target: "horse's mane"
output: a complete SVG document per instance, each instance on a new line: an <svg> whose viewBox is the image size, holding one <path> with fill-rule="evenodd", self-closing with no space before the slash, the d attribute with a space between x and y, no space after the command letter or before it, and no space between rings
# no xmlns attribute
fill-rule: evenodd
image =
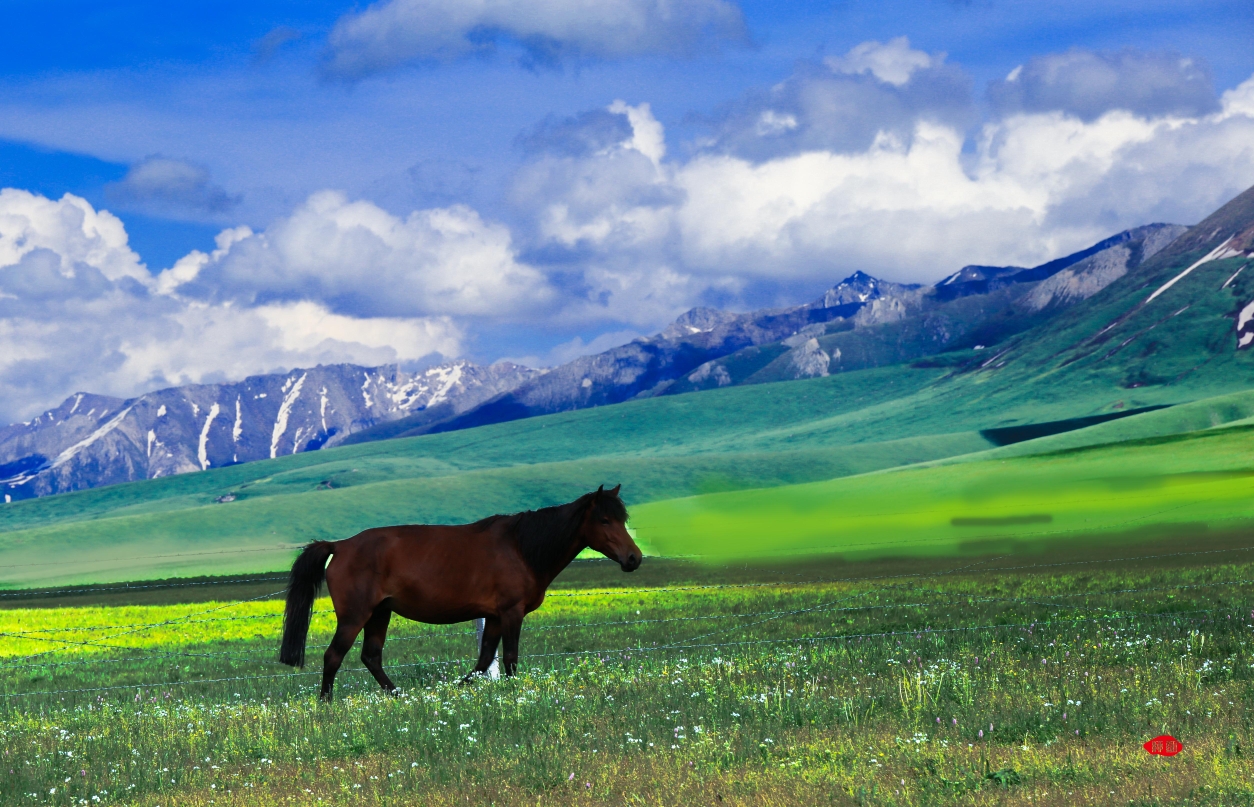
<svg viewBox="0 0 1254 807"><path fill-rule="evenodd" d="M506 528L516 539L524 559L533 571L544 573L552 569L569 549L590 507L596 507L594 518L603 516L615 521L626 522L628 513L620 498L609 490L585 494L570 503L507 515L494 515L476 522L473 526L484 529L502 520L507 520Z"/></svg>

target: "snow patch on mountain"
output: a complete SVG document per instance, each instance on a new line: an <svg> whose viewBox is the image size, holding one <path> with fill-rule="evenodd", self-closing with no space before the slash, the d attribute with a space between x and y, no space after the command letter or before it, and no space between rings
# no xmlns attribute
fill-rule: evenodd
<svg viewBox="0 0 1254 807"><path fill-rule="evenodd" d="M210 462L207 453L207 443L209 432L213 422L217 417L220 412L220 405L215 401L211 406L200 434L197 454L200 464L202 470L209 468Z"/></svg>
<svg viewBox="0 0 1254 807"><path fill-rule="evenodd" d="M304 373L292 388L291 378L283 385L283 390L286 394L280 406L272 433L270 449L270 458L276 458L279 442L287 429L291 408L298 398L308 373Z"/></svg>

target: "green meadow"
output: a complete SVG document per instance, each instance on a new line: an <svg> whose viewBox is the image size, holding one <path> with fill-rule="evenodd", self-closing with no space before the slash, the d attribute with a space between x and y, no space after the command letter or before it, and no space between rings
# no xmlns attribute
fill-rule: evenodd
<svg viewBox="0 0 1254 807"><path fill-rule="evenodd" d="M1238 426L1023 456L968 459L805 484L665 500L640 506L633 512L633 527L656 552L673 555L688 554L728 558L833 553L850 559L919 554L941 556L1044 551L1069 541L1137 542L1146 538L1173 535L1186 545L1207 532L1248 531L1254 524L1254 426Z"/></svg>
<svg viewBox="0 0 1254 807"><path fill-rule="evenodd" d="M1085 412L1056 401L1018 408L986 407L979 398L956 399L945 368L893 367L794 382L706 391L547 416L464 431L341 447L266 461L22 502L0 507L0 587L28 587L209 574L243 574L284 568L294 547L315 539L339 539L371 526L389 523L451 523L567 501L599 484L622 484L640 540L652 551L678 555L789 552L813 549L862 556L874 545L912 552L962 551L973 542L1004 539L1009 531L950 524L953 518L1049 517L1049 521L1011 524L1013 536L1073 535L1088 526L1107 534L1130 519L1149 527L1157 493L1125 490L1109 479L1239 470L1242 432L1159 448L1137 442L1179 434L1210 435L1210 430L1254 416L1254 393L1236 393L1189 402L1167 400L1162 389L1095 408L1102 412L1170 402L1176 406L998 449L981 430L1044 421ZM1241 521L1240 479L1191 486L1185 477L1161 482L1163 495L1187 498L1202 490L1217 499L1213 518L1183 508L1166 522ZM751 501L772 529L739 536L702 515L703 508ZM1015 457L1093 446L1073 457L1017 461ZM1169 455L1178 449L1188 454L1187 465L1172 470ZM865 521L891 504L896 520ZM929 470L939 462L958 464L952 471ZM1101 505L1068 505L1087 496ZM966 503L977 487L983 504Z"/></svg>
<svg viewBox="0 0 1254 807"><path fill-rule="evenodd" d="M1248 757L1254 723L1253 567L1248 548L1204 541L1183 554L1167 548L1109 557L1076 548L1036 564L1015 558L891 561L760 567L651 559L633 576L608 563L576 563L524 627L522 673L514 680L456 683L472 661L469 626L426 626L395 619L383 660L404 693L384 697L353 655L340 675L335 703L316 702L317 658L332 629L327 600L317 602L309 669L295 672L274 662L281 620L274 582L255 581L260 599L187 601L189 589L164 589L165 604L74 607L49 597L0 612L0 745L6 805L334 805L470 804L989 805L1244 805L1254 800L1254 770ZM1172 759L1149 756L1140 745L1163 732L1180 738L1185 751Z"/></svg>

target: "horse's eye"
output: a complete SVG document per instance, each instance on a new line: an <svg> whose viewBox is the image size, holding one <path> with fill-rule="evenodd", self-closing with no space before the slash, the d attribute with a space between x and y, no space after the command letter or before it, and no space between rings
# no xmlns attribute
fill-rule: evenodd
<svg viewBox="0 0 1254 807"><path fill-rule="evenodd" d="M611 521L607 518L605 518L604 517L600 519L601 523L605 525L609 525Z"/></svg>

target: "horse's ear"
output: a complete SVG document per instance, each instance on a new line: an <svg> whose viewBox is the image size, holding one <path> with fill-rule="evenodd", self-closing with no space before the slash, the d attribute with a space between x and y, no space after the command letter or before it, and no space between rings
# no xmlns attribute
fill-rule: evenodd
<svg viewBox="0 0 1254 807"><path fill-rule="evenodd" d="M609 491L609 494L614 497L618 497L621 487L621 483Z"/></svg>
<svg viewBox="0 0 1254 807"><path fill-rule="evenodd" d="M604 490L604 486L600 485L595 493L596 496L599 497L603 494Z"/></svg>

